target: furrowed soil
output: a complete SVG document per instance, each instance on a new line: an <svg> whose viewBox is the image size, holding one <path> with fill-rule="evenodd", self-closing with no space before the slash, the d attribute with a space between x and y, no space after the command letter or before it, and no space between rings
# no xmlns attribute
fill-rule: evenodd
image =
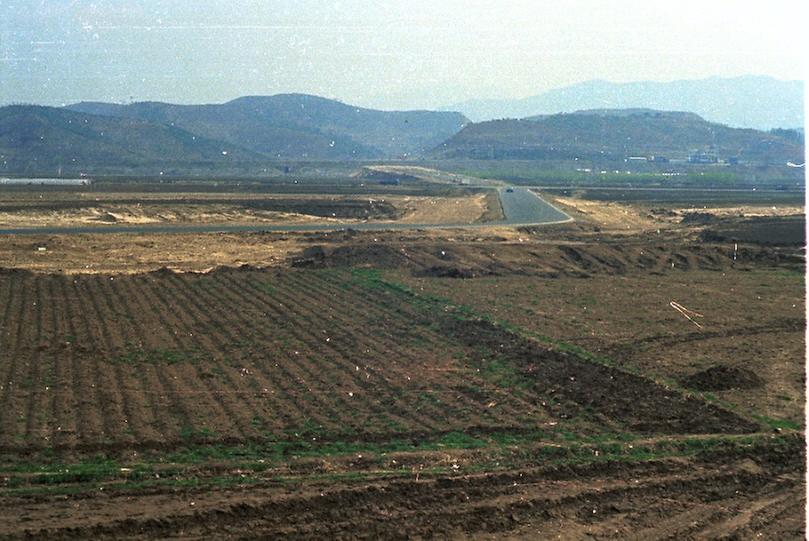
<svg viewBox="0 0 809 541"><path fill-rule="evenodd" d="M8 517L22 505L33 518L27 522L28 531L52 539L214 538L225 539L265 538L310 539L506 538L511 539L561 538L566 539L699 539L732 538L801 539L804 495L801 478L792 473L801 455L800 439L772 447L753 446L732 456L701 454L689 459L663 459L634 463L598 462L538 467L527 462L519 468L488 472L418 476L398 474L384 479L307 480L262 481L246 487L226 487L216 490L188 488L134 495L112 489L103 497L82 498L68 509L62 499L43 497L4 501L3 514ZM767 460L777 461L779 466L767 467Z"/></svg>
<svg viewBox="0 0 809 541"><path fill-rule="evenodd" d="M677 209L653 212L646 206L573 202L567 210L578 213L573 224L540 228L437 231L200 235L85 235L0 238L0 538L15 539L324 539L462 538L467 539L802 539L804 535L804 261L794 216L753 217L709 212L688 218Z"/></svg>
<svg viewBox="0 0 809 541"><path fill-rule="evenodd" d="M760 427L755 423L687 394L669 390L649 380L560 351L486 321L450 311L432 315L405 291L398 291L373 273L341 271L271 272L223 269L207 274L177 274L167 271L135 276L59 276L11 272L2 276L3 377L0 453L37 456L45 450L53 457L87 458L99 452L127 455L153 449L172 451L189 444L285 441L290 434L301 433L321 441L378 441L429 438L432 434L548 431L551 439L565 430L590 436L606 431L627 431L639 434L749 433ZM364 305L362 312L348 312L339 307Z"/></svg>

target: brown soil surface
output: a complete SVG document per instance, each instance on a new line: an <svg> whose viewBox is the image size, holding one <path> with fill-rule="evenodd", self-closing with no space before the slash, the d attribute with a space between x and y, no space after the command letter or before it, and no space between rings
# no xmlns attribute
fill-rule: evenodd
<svg viewBox="0 0 809 541"><path fill-rule="evenodd" d="M364 198L345 196L272 196L264 194L226 194L192 193L163 194L145 193L48 193L46 200L39 195L23 193L0 194L0 227L19 227L96 225L115 224L252 224L357 223L367 221L395 221L407 223L472 223L502 219L502 213L495 193L477 194L466 197L438 197L391 195L375 195Z"/></svg>
<svg viewBox="0 0 809 541"><path fill-rule="evenodd" d="M397 539L414 538L531 539L716 539L721 538L799 540L803 538L804 487L801 478L791 472L802 456L798 439L786 455L760 447L740 456L705 455L686 460L661 460L634 464L604 463L571 467L530 466L478 474L407 476L362 481L292 480L281 484L267 481L216 490L180 488L173 491L125 492L100 492L72 501L59 497L2 498L0 533L26 539L211 539L277 538L292 539Z"/></svg>
<svg viewBox="0 0 809 541"><path fill-rule="evenodd" d="M167 271L131 276L67 276L11 272L0 275L0 303L3 307L0 364L3 368L0 452L35 454L43 450L64 455L90 455L98 451L121 453L151 449L169 450L191 443L243 443L267 437L282 438L315 426L321 438L372 441L450 432L481 433L548 429L548 439L562 429L584 434L624 430L639 434L743 433L759 430L758 424L640 377L549 348L486 322L423 312L402 293L382 290L345 271L276 272L221 269L207 274L177 274ZM362 314L341 308L365 305Z"/></svg>
<svg viewBox="0 0 809 541"><path fill-rule="evenodd" d="M792 246L795 251L801 253L806 243L806 236L805 231L806 225L805 216L772 217L760 217L731 220L724 220L720 223L712 223L703 229L700 234L700 238L708 242L741 243L755 243L761 245L784 246Z"/></svg>
<svg viewBox="0 0 809 541"><path fill-rule="evenodd" d="M131 273L145 272L165 267L195 271L208 270L217 266L250 264L258 266L270 266L282 264L293 253L297 253L302 249L301 236L269 233L152 234L123 233L111 234L0 236L0 259L3 267L22 268L44 272L60 272L68 274Z"/></svg>
<svg viewBox="0 0 809 541"><path fill-rule="evenodd" d="M528 539L802 539L804 535L804 260L795 246L768 242L776 228L759 228L743 243L699 240L706 228L739 227L739 217L701 217L684 225L674 210L620 219L624 206L610 208L600 226L593 207L574 224L537 228L435 231L172 235L95 235L0 237L0 538L85 539L403 538ZM469 199L464 216L492 206ZM674 301L698 314L690 321L669 304ZM399 198L393 208L406 213L413 199ZM794 219L777 224L793 231Z"/></svg>
<svg viewBox="0 0 809 541"><path fill-rule="evenodd" d="M571 215L574 219L588 221L605 230L613 230L633 232L653 230L661 227L661 221L655 219L641 208L637 206L612 202L594 201L574 198L551 196L549 199Z"/></svg>
<svg viewBox="0 0 809 541"><path fill-rule="evenodd" d="M424 224L467 224L500 220L504 218L496 192L466 197L410 197L404 196L392 202L402 215L394 221L405 223Z"/></svg>
<svg viewBox="0 0 809 541"><path fill-rule="evenodd" d="M752 271L749 264L736 268L732 267L732 258L725 257L716 271L692 266L688 270L664 269L652 274L635 268L630 272L592 274L584 278L569 277L493 276L464 281L462 287L445 278L414 278L400 274L413 288L449 298L490 316L531 330L541 335L574 344L623 366L673 382L719 364L735 369L752 371L765 383L758 388L725 390L715 393L745 411L777 418L785 417L797 423L803 423L804 383L805 285L802 272L763 267ZM672 300L704 316L695 319L701 326L701 330L669 305Z"/></svg>

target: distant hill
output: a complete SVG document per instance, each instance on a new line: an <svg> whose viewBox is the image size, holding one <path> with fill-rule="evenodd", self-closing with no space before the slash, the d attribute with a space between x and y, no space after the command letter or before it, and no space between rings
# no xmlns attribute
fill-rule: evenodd
<svg viewBox="0 0 809 541"><path fill-rule="evenodd" d="M235 161L254 160L260 158L258 154L228 144L195 135L179 128L132 119L105 117L50 107L14 105L0 108L0 172L55 171L62 167L72 171L104 167L135 168L147 165L199 163L215 166Z"/></svg>
<svg viewBox="0 0 809 541"><path fill-rule="evenodd" d="M201 105L178 105L154 102L145 102L128 105L88 102L67 106L70 110L99 115L132 118L171 125L207 138L219 140L251 150L271 158L304 159L338 159L398 157L423 154L459 131L468 120L460 113L424 111L380 111L355 107L331 100L305 94L282 94L273 96L257 96L243 97L223 104Z"/></svg>
<svg viewBox="0 0 809 541"><path fill-rule="evenodd" d="M633 156L647 157L654 156L670 159L685 159L695 152L722 159L736 158L746 163L784 163L788 160L803 162L803 146L796 132L772 133L748 129L738 129L708 122L693 113L644 110L597 110L537 117L521 120L499 120L471 124L434 150L433 158L516 159L599 159L617 161Z"/></svg>
<svg viewBox="0 0 809 541"><path fill-rule="evenodd" d="M474 100L452 105L441 109L461 112L475 122L506 118L522 118L544 114L553 114L588 109L603 109L649 108L659 110L691 111L710 121L732 126L768 130L775 128L798 128L804 126L804 86L802 81L783 81L761 76L745 76L733 78L714 78L665 82L644 82L618 83L596 80L556 89L524 99L510 100Z"/></svg>

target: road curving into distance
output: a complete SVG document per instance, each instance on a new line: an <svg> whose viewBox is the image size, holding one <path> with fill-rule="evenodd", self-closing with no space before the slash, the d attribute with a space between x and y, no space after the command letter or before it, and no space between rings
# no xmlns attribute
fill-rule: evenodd
<svg viewBox="0 0 809 541"><path fill-rule="evenodd" d="M480 228L496 226L528 226L547 225L568 222L574 219L549 203L528 188L522 187L513 188L497 188L505 219L482 223L417 224L389 222L371 222L336 224L332 223L317 224L263 225L244 225L222 224L178 225L164 224L75 226L58 227L0 228L0 235L67 234L156 233L281 232L307 232L345 230L350 229L364 231L435 229Z"/></svg>

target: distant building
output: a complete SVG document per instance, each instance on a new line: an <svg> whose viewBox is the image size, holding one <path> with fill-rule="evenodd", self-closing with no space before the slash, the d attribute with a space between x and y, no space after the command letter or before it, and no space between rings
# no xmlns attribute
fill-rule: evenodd
<svg viewBox="0 0 809 541"><path fill-rule="evenodd" d="M709 152L701 151L697 151L690 154L688 158L688 162L692 164L714 164L718 163L718 159L715 154Z"/></svg>

